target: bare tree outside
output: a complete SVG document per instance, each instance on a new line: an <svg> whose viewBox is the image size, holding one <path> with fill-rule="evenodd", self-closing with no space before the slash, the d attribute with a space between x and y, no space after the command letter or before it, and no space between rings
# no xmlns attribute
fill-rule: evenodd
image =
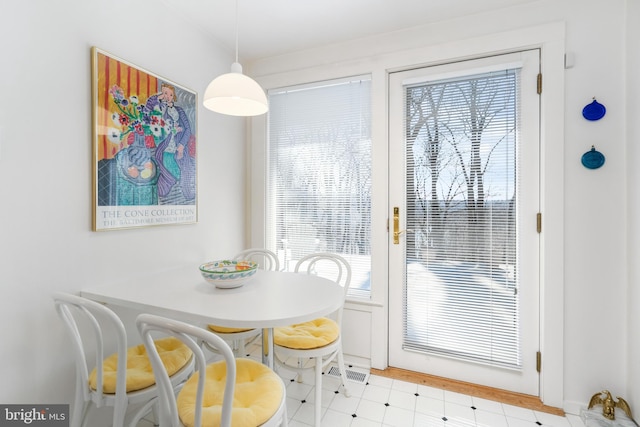
<svg viewBox="0 0 640 427"><path fill-rule="evenodd" d="M370 79L335 83L327 82L317 85L270 95L270 121L269 146L271 211L273 215L274 233L272 248L279 253L281 265L294 267L295 261L310 253L324 251L339 254L349 260L353 271L351 290L370 290L372 164L371 159L371 134ZM321 100L325 108L317 108Z"/></svg>
<svg viewBox="0 0 640 427"><path fill-rule="evenodd" d="M516 367L519 362L515 253L517 238L515 234L517 73L512 70L449 80L417 84L405 88L405 125L407 176L407 228L411 230L406 240L407 276L406 336L405 345L410 348ZM499 329L503 336L511 337L505 345L496 347L490 337Z"/></svg>
<svg viewBox="0 0 640 427"><path fill-rule="evenodd" d="M492 164L492 155L496 150L513 141L516 131L513 116L515 108L515 86L505 93L504 75L493 78L489 76L461 81L446 82L407 88L407 157L408 171L407 182L414 195L408 199L414 204L412 211L416 213L411 225L420 243L416 247L416 256L422 257L425 244L432 257L446 256L489 261L495 254L495 244L507 245L504 236L497 241L491 225L495 215L513 215L514 186L510 188L511 193L505 195L502 188L492 194L493 183L486 184L486 172L496 166ZM466 223L461 223L460 216L465 215Z"/></svg>

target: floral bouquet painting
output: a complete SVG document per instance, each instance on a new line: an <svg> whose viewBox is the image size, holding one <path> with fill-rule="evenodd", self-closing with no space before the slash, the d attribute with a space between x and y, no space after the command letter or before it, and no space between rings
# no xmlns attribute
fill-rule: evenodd
<svg viewBox="0 0 640 427"><path fill-rule="evenodd" d="M93 52L94 173L94 230L101 230L181 223L192 223L197 221L196 186L196 113L197 97L195 93L116 58L94 47Z"/></svg>

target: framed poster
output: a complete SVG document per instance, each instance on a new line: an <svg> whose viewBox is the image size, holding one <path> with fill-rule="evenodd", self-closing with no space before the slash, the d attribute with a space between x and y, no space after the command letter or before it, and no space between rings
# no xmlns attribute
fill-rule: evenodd
<svg viewBox="0 0 640 427"><path fill-rule="evenodd" d="M93 170L93 231L99 231L162 225L197 223L196 143L197 127L197 93L93 47L92 52Z"/></svg>

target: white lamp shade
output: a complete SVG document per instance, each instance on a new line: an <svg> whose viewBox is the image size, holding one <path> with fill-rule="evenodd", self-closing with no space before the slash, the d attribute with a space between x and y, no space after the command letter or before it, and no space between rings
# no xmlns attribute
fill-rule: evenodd
<svg viewBox="0 0 640 427"><path fill-rule="evenodd" d="M237 62L232 65L232 72L221 75L213 80L207 87L204 94L203 106L208 109L223 114L237 116L253 116L263 114L268 111L268 103L266 95L264 91L257 82L242 73L242 68Z"/></svg>

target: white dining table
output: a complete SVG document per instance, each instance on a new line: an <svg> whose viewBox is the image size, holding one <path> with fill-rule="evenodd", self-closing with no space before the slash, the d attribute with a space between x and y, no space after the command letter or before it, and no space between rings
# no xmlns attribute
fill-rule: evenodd
<svg viewBox="0 0 640 427"><path fill-rule="evenodd" d="M273 328L307 321L330 314L341 306L344 296L342 287L329 279L300 273L259 270L240 287L223 290L205 281L196 266L186 266L180 268L165 270L116 282L82 288L80 294L84 297L100 302L172 318L200 325L213 324L220 326L236 328L261 328L263 332L263 363L273 368Z"/></svg>

